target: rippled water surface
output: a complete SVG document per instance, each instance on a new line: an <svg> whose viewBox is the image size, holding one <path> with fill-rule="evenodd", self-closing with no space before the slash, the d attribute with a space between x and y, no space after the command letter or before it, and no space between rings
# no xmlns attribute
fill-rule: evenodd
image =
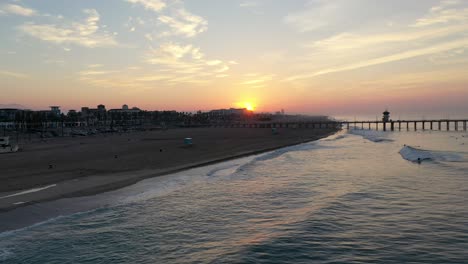
<svg viewBox="0 0 468 264"><path fill-rule="evenodd" d="M460 132L398 132L392 133L357 131L351 133L341 133L326 139L255 156L148 180L116 192L98 195L92 199L106 200L104 207L59 218L19 230L0 234L0 262L11 263L410 263L466 263L468 259L468 134Z"/></svg>

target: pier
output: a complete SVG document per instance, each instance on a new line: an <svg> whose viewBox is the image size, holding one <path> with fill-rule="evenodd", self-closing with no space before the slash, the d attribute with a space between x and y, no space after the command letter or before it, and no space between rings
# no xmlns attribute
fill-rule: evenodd
<svg viewBox="0 0 468 264"><path fill-rule="evenodd" d="M238 123L220 124L212 125L212 127L237 128L286 128L301 129L305 128L316 129L335 129L344 128L349 129L352 127L359 129L390 131L403 131L401 130L410 131L424 130L455 131L467 131L468 123L468 119L458 119L454 120L450 119L441 119L439 120L400 120L392 121L394 120L384 121L326 121L304 122L285 122L253 123Z"/></svg>
<svg viewBox="0 0 468 264"><path fill-rule="evenodd" d="M336 121L348 129L352 126L364 128L364 124L370 129L381 130L386 131L405 130L409 131L411 130L416 131L420 129L423 130L443 130L448 131L452 130L457 131L467 131L468 119L458 119L454 120L448 119L442 119L438 120L400 120L392 121L394 120L384 121Z"/></svg>

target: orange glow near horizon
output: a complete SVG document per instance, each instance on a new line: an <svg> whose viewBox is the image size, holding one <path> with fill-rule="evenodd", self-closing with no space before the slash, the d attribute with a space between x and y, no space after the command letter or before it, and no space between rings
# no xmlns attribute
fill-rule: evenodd
<svg viewBox="0 0 468 264"><path fill-rule="evenodd" d="M250 111L254 111L256 108L256 104L251 101L244 101L236 103L236 104L237 107L241 107L246 109Z"/></svg>
<svg viewBox="0 0 468 264"><path fill-rule="evenodd" d="M245 102L244 105L247 110L252 111L254 110L254 106L249 102Z"/></svg>

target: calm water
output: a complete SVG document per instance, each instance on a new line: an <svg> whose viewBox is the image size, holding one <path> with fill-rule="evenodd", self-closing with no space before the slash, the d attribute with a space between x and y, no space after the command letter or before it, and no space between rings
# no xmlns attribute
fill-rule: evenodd
<svg viewBox="0 0 468 264"><path fill-rule="evenodd" d="M461 132L398 132L392 133L355 131L351 133L344 132L323 140L256 156L148 180L122 190L93 197L93 201L104 201L98 209L58 218L20 230L0 234L0 262L11 263L435 263L468 263L468 134ZM74 199L65 201L69 206L74 204ZM420 157L421 163L409 161Z"/></svg>

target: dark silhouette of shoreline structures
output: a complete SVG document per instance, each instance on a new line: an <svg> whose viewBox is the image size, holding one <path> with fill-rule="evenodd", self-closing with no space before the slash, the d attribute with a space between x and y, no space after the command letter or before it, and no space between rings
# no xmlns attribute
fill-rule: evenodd
<svg viewBox="0 0 468 264"><path fill-rule="evenodd" d="M15 137L19 140L19 135L27 135L28 139L32 137L46 138L62 136L83 136L101 133L127 132L132 131L161 129L197 127L271 127L270 123L305 122L324 122L331 121L325 116L286 115L283 110L273 113L256 113L245 108L235 108L211 110L206 112L198 111L194 113L186 112L178 112L173 110L153 111L143 110L137 107L131 107L124 105L120 108L107 110L104 104L100 104L96 108L82 107L81 111L69 110L67 114L62 113L60 106L51 106L49 110L42 110L38 111L9 108L0 109L0 135Z"/></svg>
<svg viewBox="0 0 468 264"><path fill-rule="evenodd" d="M256 113L243 108L218 109L205 112L199 111L194 113L171 111L149 111L125 105L120 108L107 110L104 104L100 104L96 108L82 107L81 111L71 110L66 114L62 113L59 106L51 106L49 110L43 110L37 111L9 108L0 109L0 135L16 138L17 143L21 138L29 140L34 137L47 138L62 136L84 136L102 133L117 133L161 129L199 127L252 128L308 128L312 129L331 128L338 129L344 127L350 129L351 124L354 128L369 129L399 131L403 129L410 130L462 130L467 131L468 119L410 120L390 120L390 111L384 110L382 121L346 121L334 120L325 116L287 115L284 110L273 113Z"/></svg>

